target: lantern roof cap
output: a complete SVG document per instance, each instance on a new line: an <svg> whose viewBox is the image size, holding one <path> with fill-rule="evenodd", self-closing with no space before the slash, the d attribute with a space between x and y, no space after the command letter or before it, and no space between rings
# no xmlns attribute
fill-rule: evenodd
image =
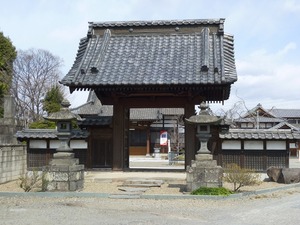
<svg viewBox="0 0 300 225"><path fill-rule="evenodd" d="M70 104L71 105L69 101L65 99L61 102L61 107L60 111L51 113L47 116L44 117L44 119L51 121L57 122L66 121L70 121L74 120L81 121L83 120L80 116L76 114L71 112L69 108Z"/></svg>
<svg viewBox="0 0 300 225"><path fill-rule="evenodd" d="M217 117L210 114L208 109L209 109L205 102L202 102L199 107L200 109L198 115L194 115L187 119L185 119L186 122L190 124L194 124L211 125L216 125L221 123L222 119L222 118Z"/></svg>

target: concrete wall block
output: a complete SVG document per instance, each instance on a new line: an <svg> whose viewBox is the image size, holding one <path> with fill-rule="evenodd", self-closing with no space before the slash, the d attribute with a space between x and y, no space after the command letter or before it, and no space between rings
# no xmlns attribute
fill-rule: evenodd
<svg viewBox="0 0 300 225"><path fill-rule="evenodd" d="M1 181L2 183L17 179L26 172L26 167L27 169L26 162L27 164L26 157L26 147L23 145L3 145L1 146L0 147L0 172L2 176Z"/></svg>

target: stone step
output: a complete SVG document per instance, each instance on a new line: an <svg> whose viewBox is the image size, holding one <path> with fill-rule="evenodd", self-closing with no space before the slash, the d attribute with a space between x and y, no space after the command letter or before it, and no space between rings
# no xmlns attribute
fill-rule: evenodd
<svg viewBox="0 0 300 225"><path fill-rule="evenodd" d="M164 182L163 180L159 180L145 179L129 179L124 182L122 186L133 187L161 187L161 186Z"/></svg>
<svg viewBox="0 0 300 225"><path fill-rule="evenodd" d="M123 194L123 193L121 194L113 194L109 195L109 198L116 199L138 199L142 196L140 194L134 193L127 193Z"/></svg>
<svg viewBox="0 0 300 225"><path fill-rule="evenodd" d="M137 193L143 193L147 191L148 189L149 191L149 188L145 188L133 187L119 187L118 190L123 191L129 193L134 193L132 194Z"/></svg>

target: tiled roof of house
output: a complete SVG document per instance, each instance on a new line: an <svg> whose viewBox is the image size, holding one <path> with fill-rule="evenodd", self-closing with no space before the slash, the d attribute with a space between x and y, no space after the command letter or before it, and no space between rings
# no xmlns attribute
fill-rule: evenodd
<svg viewBox="0 0 300 225"><path fill-rule="evenodd" d="M16 138L21 141L28 139L57 139L57 130L55 129L22 129L24 130L19 131L15 134ZM86 138L88 135L87 131L83 130L72 130L71 140L72 139L79 139Z"/></svg>
<svg viewBox="0 0 300 225"><path fill-rule="evenodd" d="M90 91L88 97L87 102L82 105L78 106L79 107L73 108L71 110L72 112L82 116L87 115L95 115L100 114L102 105L100 100L99 100L94 92L95 91Z"/></svg>
<svg viewBox="0 0 300 225"><path fill-rule="evenodd" d="M300 118L300 109L278 109L274 108L269 111L271 112L277 116L277 117L288 118Z"/></svg>
<svg viewBox="0 0 300 225"><path fill-rule="evenodd" d="M62 84L76 88L87 88L117 86L124 87L129 86L168 85L231 84L237 80L234 53L233 36L225 34L223 29L224 19L217 20L194 20L172 21L146 21L90 23L88 34L86 38L81 39L77 55L74 64L68 73L61 81ZM121 33L116 32L116 28L123 28ZM161 27L167 28L168 32L162 32ZM96 32L100 27L104 32ZM189 29L194 26L196 29ZM139 31L135 32L138 27Z"/></svg>
<svg viewBox="0 0 300 225"><path fill-rule="evenodd" d="M143 27L164 26L173 25L171 26L177 25L175 26L186 25L192 25L199 24L197 25L206 24L215 24L219 25L221 23L223 27L224 19L199 19L195 20L191 19L189 20L165 20L145 21L121 21L117 22L117 21L97 22L89 22L90 26L89 33L92 33L92 27L103 27L107 28L120 27Z"/></svg>
<svg viewBox="0 0 300 225"><path fill-rule="evenodd" d="M86 117L83 121L79 122L78 123L79 126L92 126L90 125L96 126L98 125L103 126L107 126L112 124L112 116L98 116L94 117Z"/></svg>
<svg viewBox="0 0 300 225"><path fill-rule="evenodd" d="M293 132L290 130L283 130L273 129L275 130L269 129L264 130L260 129L230 129L229 132L225 133L220 133L219 136L222 139L270 139L274 140L278 139L300 139L300 132Z"/></svg>
<svg viewBox="0 0 300 225"><path fill-rule="evenodd" d="M294 125L296 124L291 124L287 122L282 122L276 125L269 129L281 129L285 127L288 129L295 130L296 130L300 131L300 126Z"/></svg>
<svg viewBox="0 0 300 225"><path fill-rule="evenodd" d="M90 91L87 102L82 105L75 108L71 109L72 112L81 115L79 116L84 116L85 120L90 120L88 121L84 121L80 124L88 124L93 122L100 124L105 123L105 125L108 121L107 119L103 120L96 119L96 117L113 117L113 105L102 105L100 101L97 97L94 91ZM152 120L154 121L160 119L161 114L166 115L184 115L184 108L130 108L130 120Z"/></svg>
<svg viewBox="0 0 300 225"><path fill-rule="evenodd" d="M240 123L250 122L251 123L256 123L257 121L260 122L269 123L267 122L272 123L276 122L277 123L284 122L285 120L281 118L273 118L260 116L257 118L258 117L253 117L239 118L234 120L235 122Z"/></svg>

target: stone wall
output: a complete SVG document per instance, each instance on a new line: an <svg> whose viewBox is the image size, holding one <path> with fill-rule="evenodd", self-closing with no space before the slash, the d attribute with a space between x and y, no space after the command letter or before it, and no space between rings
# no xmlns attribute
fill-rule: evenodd
<svg viewBox="0 0 300 225"><path fill-rule="evenodd" d="M21 176L25 174L26 170L26 146L24 145L0 145L0 184L3 183L14 180L16 180Z"/></svg>

